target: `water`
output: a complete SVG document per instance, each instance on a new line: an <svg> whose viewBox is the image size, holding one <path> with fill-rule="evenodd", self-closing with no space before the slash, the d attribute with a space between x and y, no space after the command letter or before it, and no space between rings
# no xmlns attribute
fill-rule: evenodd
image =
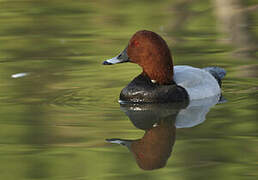
<svg viewBox="0 0 258 180"><path fill-rule="evenodd" d="M258 82L257 69L257 47L258 31L257 26L258 14L252 8L255 2L246 0L244 4L236 3L232 8L246 9L237 15L221 16L217 14L221 9L219 0L210 2L202 1L187 2L171 1L151 1L147 6L145 1L77 1L59 0L45 1L13 1L1 0L0 5L0 66L0 170L0 179L134 179L203 179L207 177L211 179L258 179L257 86ZM159 122L157 126L169 133L167 146L173 147L166 163L162 168L151 171L145 171L138 166L132 152L120 145L107 143L105 139L116 138L133 140L142 138L145 132L135 126L118 103L119 94L122 88L142 70L134 64L121 64L113 66L101 66L103 60L114 56L123 50L132 34L141 29L147 29L157 32L166 40L172 52L175 64L185 64L200 67L216 65L227 69L227 74L222 86L223 96L227 101L211 107L206 115L206 120L190 128L175 128L174 122L177 112L175 108L173 120ZM238 20L231 29L226 25L230 16Z"/></svg>

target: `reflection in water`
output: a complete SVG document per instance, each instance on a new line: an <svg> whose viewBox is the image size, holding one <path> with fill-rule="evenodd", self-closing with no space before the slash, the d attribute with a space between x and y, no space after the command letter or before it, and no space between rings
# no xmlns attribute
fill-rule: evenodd
<svg viewBox="0 0 258 180"><path fill-rule="evenodd" d="M145 130L144 136L140 139L133 140L119 139L117 138L107 139L108 142L113 143L124 145L132 152L139 167L145 170L151 170L161 168L165 166L167 161L171 154L173 146L175 142L176 128L186 128L193 127L204 122L207 113L209 112L210 108L219 102L220 98L218 95L213 97L200 100L192 101L188 104L179 103L167 104L121 104L121 108L126 114L135 126L140 129Z"/></svg>

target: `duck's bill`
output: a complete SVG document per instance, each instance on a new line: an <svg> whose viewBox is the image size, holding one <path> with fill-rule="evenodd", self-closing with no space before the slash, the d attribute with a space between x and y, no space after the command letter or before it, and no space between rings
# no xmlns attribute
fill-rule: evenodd
<svg viewBox="0 0 258 180"><path fill-rule="evenodd" d="M111 138L113 139L106 139L107 142L115 144L119 144L125 146L127 146L129 148L131 145L133 141L131 140L120 139L116 138Z"/></svg>
<svg viewBox="0 0 258 180"><path fill-rule="evenodd" d="M101 64L106 65L111 65L115 64L120 63L130 62L130 60L127 54L127 48L125 48L119 55L113 58L106 60Z"/></svg>

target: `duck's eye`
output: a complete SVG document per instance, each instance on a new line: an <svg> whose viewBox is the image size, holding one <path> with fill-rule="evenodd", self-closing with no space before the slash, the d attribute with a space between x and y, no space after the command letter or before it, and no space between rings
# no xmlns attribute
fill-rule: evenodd
<svg viewBox="0 0 258 180"><path fill-rule="evenodd" d="M134 40L131 44L133 46L138 47L140 44L138 41Z"/></svg>

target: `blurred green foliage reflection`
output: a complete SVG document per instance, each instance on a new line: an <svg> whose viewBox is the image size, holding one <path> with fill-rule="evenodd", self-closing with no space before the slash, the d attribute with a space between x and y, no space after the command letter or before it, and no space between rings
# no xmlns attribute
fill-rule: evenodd
<svg viewBox="0 0 258 180"><path fill-rule="evenodd" d="M0 179L90 179L203 179L208 177L212 179L257 179L258 175L257 86L258 82L257 69L258 69L257 56L258 25L257 1L245 0L213 0L209 1L201 0L176 0L152 1L108 0L93 1L51 0L0 0L0 129ZM117 55L126 45L132 34L141 28L157 32L166 40L172 52L175 64L185 64L200 67L216 65L227 69L227 75L223 85L223 93L228 103L217 105L209 112L206 122L196 127L178 130L173 152L165 168L155 171L143 171L138 168L130 153L124 148L106 143L105 138L117 137L126 138L140 138L144 132L134 127L119 107L118 98L121 89L134 77L142 71L138 66L131 64L103 67L100 63L105 59ZM29 74L24 77L11 79L11 75L25 72Z"/></svg>

